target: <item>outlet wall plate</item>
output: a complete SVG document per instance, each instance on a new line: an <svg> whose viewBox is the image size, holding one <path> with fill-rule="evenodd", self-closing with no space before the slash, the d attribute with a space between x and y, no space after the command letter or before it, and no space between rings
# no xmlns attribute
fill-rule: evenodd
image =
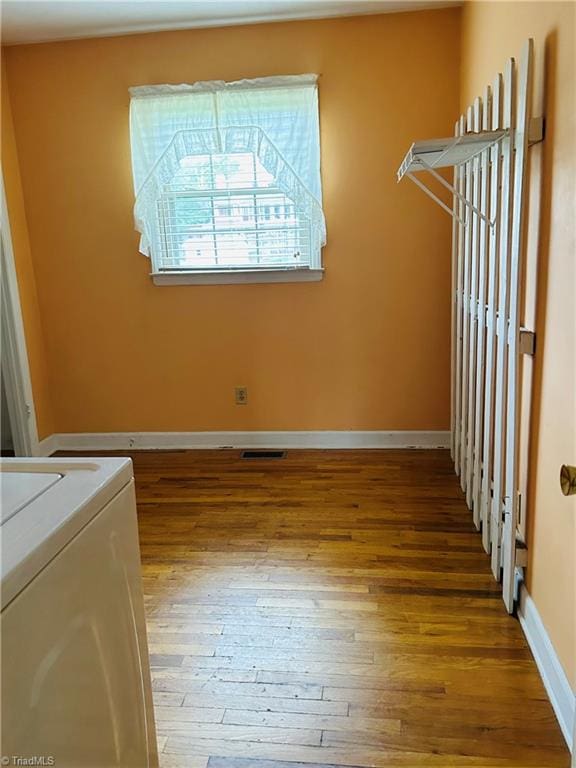
<svg viewBox="0 0 576 768"><path fill-rule="evenodd" d="M248 401L248 392L247 387L235 387L235 403L238 405L246 405Z"/></svg>

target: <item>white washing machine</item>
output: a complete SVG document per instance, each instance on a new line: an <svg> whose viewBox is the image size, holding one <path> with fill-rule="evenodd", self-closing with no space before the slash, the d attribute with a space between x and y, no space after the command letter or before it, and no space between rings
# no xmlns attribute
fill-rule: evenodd
<svg viewBox="0 0 576 768"><path fill-rule="evenodd" d="M153 768L158 765L141 578L132 463L129 459L3 459L0 465L1 531L1 595L2 705L1 754L5 764L54 765L58 768ZM36 758L36 762L16 763L15 758Z"/></svg>

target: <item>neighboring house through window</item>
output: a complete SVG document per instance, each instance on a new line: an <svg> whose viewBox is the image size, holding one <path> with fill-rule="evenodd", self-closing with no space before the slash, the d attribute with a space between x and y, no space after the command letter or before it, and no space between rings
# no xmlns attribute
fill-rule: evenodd
<svg viewBox="0 0 576 768"><path fill-rule="evenodd" d="M141 236L140 251L151 258L153 279L158 284L316 280L322 277L321 249L325 242L325 224L321 204L320 156L317 83L316 74L256 79L227 83L219 81L173 86L168 85L131 87L130 124L133 171L136 194L135 221Z"/></svg>

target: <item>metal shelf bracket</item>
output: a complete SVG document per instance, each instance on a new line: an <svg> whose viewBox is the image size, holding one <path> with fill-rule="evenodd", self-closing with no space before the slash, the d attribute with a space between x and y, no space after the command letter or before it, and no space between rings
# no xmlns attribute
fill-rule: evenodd
<svg viewBox="0 0 576 768"><path fill-rule="evenodd" d="M496 223L486 216L464 196L461 194L434 169L430 166L421 158L419 163L423 166L422 169L428 172L441 184L450 191L452 195L462 202L467 208L475 213L491 227ZM468 216L465 221L460 217L420 180L409 170L405 175L409 178L421 189L461 224L464 226L468 226Z"/></svg>

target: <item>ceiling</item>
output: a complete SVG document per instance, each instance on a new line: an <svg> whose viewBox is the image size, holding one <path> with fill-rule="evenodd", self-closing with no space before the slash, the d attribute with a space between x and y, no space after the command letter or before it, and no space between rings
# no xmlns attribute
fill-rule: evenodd
<svg viewBox="0 0 576 768"><path fill-rule="evenodd" d="M396 12L460 4L458 0L194 0L1 0L2 44L16 44L189 28L223 26L270 21L323 18Z"/></svg>

